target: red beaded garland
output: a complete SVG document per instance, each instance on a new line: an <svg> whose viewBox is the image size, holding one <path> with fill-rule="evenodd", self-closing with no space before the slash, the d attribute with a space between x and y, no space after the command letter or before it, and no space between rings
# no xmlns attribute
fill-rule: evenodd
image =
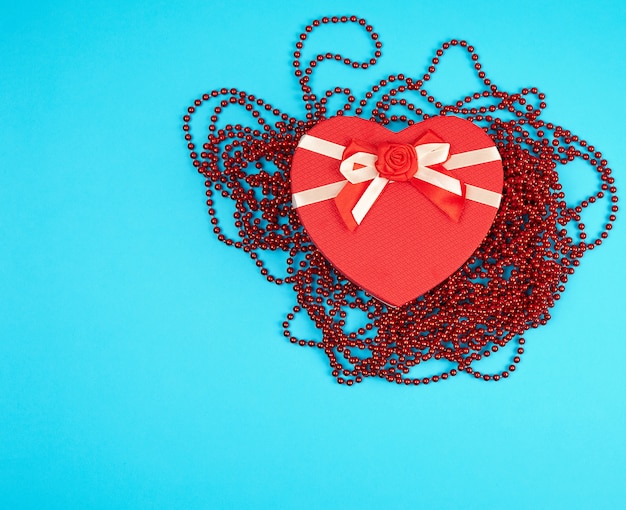
<svg viewBox="0 0 626 510"><path fill-rule="evenodd" d="M522 358L525 332L548 322L553 307L586 250L600 246L607 237L618 212L616 189L610 167L600 151L568 130L540 119L546 106L545 95L533 87L512 94L501 90L486 77L473 46L464 41L453 40L444 43L419 81L401 74L391 75L377 83L359 102L350 89L337 87L319 96L308 85L317 63L333 59L355 68L368 69L381 55L382 43L370 24L355 15L315 19L297 39L293 63L307 113L305 119L295 119L248 93L234 89L214 90L195 100L183 117L184 136L194 166L205 178L208 211L218 240L247 252L268 282L292 285L298 301L283 323L284 335L293 344L322 349L328 357L332 373L340 384L352 385L372 376L400 384L419 385L448 379L462 371L489 382L508 378ZM410 125L430 116L401 95L409 91L417 92L442 115L454 114L479 124L495 142L502 157L505 178L502 204L487 237L466 264L436 288L400 308L391 308L364 292L339 274L315 247L301 225L290 200L290 160L301 135L326 116L328 100L335 95L346 96L346 103L333 115L341 115L354 109L354 115L365 116L367 105L376 100L368 118L385 126L392 123ZM305 41L316 28L328 23L355 23L364 29L375 44L373 58L359 63L335 53L318 54L304 69L300 60ZM425 87L446 51L454 47L464 48L485 88L449 105L439 102ZM599 176L601 187L575 207L568 206L556 170L576 160L584 160ZM610 212L604 231L592 240L581 218L582 209L599 202L607 202ZM513 340L519 345L506 369L496 374L485 374L476 368L479 361L499 351ZM208 102L217 102L210 116L208 139L199 147L193 142L191 123L194 113ZM215 197L232 201L235 207L233 218L239 239L232 239L221 232ZM291 323L300 313L306 313L323 334L320 341L298 339L291 331ZM230 106L242 107L257 120L257 128L237 124L218 127L219 116ZM421 378L410 374L413 368L430 360L447 360L453 368ZM272 275L259 255L267 250L286 254L284 275ZM352 316L363 319L356 327L347 325ZM391 109L403 108L401 115L389 113ZM266 113L276 118L271 123L264 118Z"/></svg>

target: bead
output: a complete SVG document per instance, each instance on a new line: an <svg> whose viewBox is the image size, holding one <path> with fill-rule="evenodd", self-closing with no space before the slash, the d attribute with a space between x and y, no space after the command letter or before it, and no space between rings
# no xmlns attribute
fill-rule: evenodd
<svg viewBox="0 0 626 510"><path fill-rule="evenodd" d="M261 275L271 284L292 286L297 303L282 321L283 335L291 344L322 350L327 357L332 374L340 385L352 386L371 376L406 386L427 386L465 373L479 380L498 382L514 373L525 351L525 333L550 321L549 309L559 300L569 278L585 253L600 246L612 230L618 208L617 190L607 161L596 147L560 126L538 119L546 107L545 96L535 86L513 94L498 89L485 75L474 47L464 40L446 41L430 60L422 79L416 81L401 74L387 76L358 99L348 87L313 93L310 77L329 60L360 70L374 65L382 54L379 34L363 19L352 16L333 16L314 20L296 40L293 64L307 114L298 120L254 96L233 88L216 89L195 99L182 118L184 137L194 167L204 177L210 226L219 241L246 252ZM411 125L432 115L433 106L440 115L453 114L475 122L491 137L501 154L505 175L503 201L488 237L463 267L425 295L401 307L391 309L352 284L334 269L309 239L290 203L290 160L301 135L329 114L326 109L332 96L346 100L334 115L342 115L358 103L355 114L369 113L377 123ZM359 63L332 51L317 54L302 62L303 48L316 29L331 23L354 23L369 36L373 47L369 58ZM463 99L448 105L426 88L447 50L460 45L485 89L455 95ZM600 175L601 191L592 190L587 199L568 206L558 176L558 169L578 159ZM518 343L511 363L499 373L485 374L473 368L481 359L493 357L511 341ZM595 239L581 219L585 207L602 201L612 211L603 230ZM300 339L292 333L292 323L301 315L307 315L321 332L321 340ZM191 119L201 108L211 108L205 118L210 119L206 143L192 142ZM447 361L458 368L418 378L410 374L413 368L434 359ZM223 126L219 119L230 108L241 108L257 123L258 130L240 124ZM219 227L218 212L225 201L233 208L234 239ZM268 251L285 254L284 274L266 265L261 256ZM420 92L414 98L403 97L407 90ZM429 105L429 114L424 113L418 102Z"/></svg>

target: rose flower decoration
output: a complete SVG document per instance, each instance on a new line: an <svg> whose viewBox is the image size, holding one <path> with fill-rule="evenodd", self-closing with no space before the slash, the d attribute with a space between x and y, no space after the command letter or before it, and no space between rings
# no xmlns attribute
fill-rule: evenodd
<svg viewBox="0 0 626 510"><path fill-rule="evenodd" d="M381 176L392 181L407 181L413 177L417 171L417 154L415 148L411 145L407 144L387 143L382 143L378 148L378 157L375 166Z"/></svg>

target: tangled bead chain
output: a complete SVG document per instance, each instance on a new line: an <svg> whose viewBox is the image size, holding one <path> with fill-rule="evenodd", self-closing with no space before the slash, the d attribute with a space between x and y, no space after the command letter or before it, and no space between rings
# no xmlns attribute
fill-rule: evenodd
<svg viewBox="0 0 626 510"><path fill-rule="evenodd" d="M372 27L355 15L315 19L299 37L294 53L295 75L301 87L306 114L304 120L292 117L251 94L235 89L214 90L196 99L183 118L185 137L193 164L205 179L207 206L217 240L247 252L267 281L294 287L297 303L283 320L284 335L291 343L323 350L329 360L332 374L340 384L351 385L371 376L400 384L419 385L441 381L464 372L489 382L507 378L521 360L527 330L546 324L554 305L585 252L601 245L608 235L618 211L616 189L607 162L596 148L566 129L541 119L546 97L535 88L525 88L516 94L502 91L486 77L473 47L465 41L450 40L437 50L426 74L416 80L402 74L392 75L374 85L358 102L351 89L337 87L317 96L309 84L316 66L326 60L335 60L352 67L365 69L376 64L383 47ZM492 138L501 155L504 169L503 199L491 229L471 258L444 282L412 302L398 308L389 307L366 293L337 272L310 240L291 204L290 162L300 137L319 121L329 116L328 103L332 96L346 97L342 107L330 115L350 114L365 117L382 125L407 126L432 116L406 97L409 93L430 105L438 115L454 115L475 122ZM335 53L318 54L305 68L301 61L303 47L316 26L349 22L362 27L374 43L373 57L359 63ZM465 49L484 88L452 104L444 104L425 89L445 52L454 47ZM599 176L597 188L575 206L568 205L557 172L578 159ZM606 206L606 223L602 232L592 239L580 217L583 210L593 204ZM243 108L257 121L254 127L232 124L217 127L221 114L231 107ZM292 332L294 319L305 313L321 332L321 340L304 340ZM208 136L200 145L192 139L192 116L202 108L210 108ZM236 236L228 236L218 222L217 203L231 203ZM484 373L477 363L508 346L507 352L503 371ZM285 254L281 272L272 272L260 256L269 252ZM445 369L417 377L415 367L433 359L445 363Z"/></svg>

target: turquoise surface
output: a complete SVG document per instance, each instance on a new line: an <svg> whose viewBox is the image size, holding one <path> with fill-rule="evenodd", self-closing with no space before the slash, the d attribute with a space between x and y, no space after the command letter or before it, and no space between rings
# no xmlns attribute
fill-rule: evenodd
<svg viewBox="0 0 626 510"><path fill-rule="evenodd" d="M351 388L337 385L321 352L292 346L282 335L283 314L295 303L293 291L264 282L246 255L215 240L206 212L203 181L190 164L181 130L182 116L193 99L215 88L236 87L261 97L282 110L301 118L300 94L291 68L293 45L306 23L327 14L364 16L381 36L384 54L377 67L355 72L331 63L320 65L316 83L338 83L361 91L389 73L423 75L437 47L448 38L464 38L474 45L488 76L506 91L535 85L547 95L546 117L592 142L611 163L619 191L626 179L624 148L625 6L623 2L346 2L70 1L4 3L0 12L0 509L327 509L529 509L625 508L626 397L624 309L626 226L621 215L604 246L586 255L545 327L528 332L525 355L515 375L501 383L484 383L463 375L441 384L406 388L371 379ZM310 50L332 51L363 59L371 49L368 39L358 30L335 31L312 35ZM441 64L441 81L433 82L444 101L474 91L466 59L460 52ZM581 199L593 181L584 168L562 176L570 197ZM590 218L591 232L603 219Z"/></svg>

